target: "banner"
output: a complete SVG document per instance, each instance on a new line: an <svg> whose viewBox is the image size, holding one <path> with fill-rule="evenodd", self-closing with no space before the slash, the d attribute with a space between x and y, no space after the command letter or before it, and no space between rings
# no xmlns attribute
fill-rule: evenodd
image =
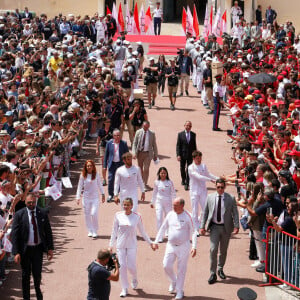
<svg viewBox="0 0 300 300"><path fill-rule="evenodd" d="M140 9L139 18L140 26L141 34L145 34L146 33L145 28L145 15L144 6L143 3Z"/></svg>
<svg viewBox="0 0 300 300"><path fill-rule="evenodd" d="M118 21L118 14L116 8L115 1L113 4L112 13L111 13L113 18L115 19L117 26L117 31L120 32L120 27Z"/></svg>
<svg viewBox="0 0 300 300"><path fill-rule="evenodd" d="M213 26L212 31L212 32L216 37L220 37L221 31L221 15L220 6L217 11L217 13L215 17Z"/></svg>
<svg viewBox="0 0 300 300"><path fill-rule="evenodd" d="M223 33L227 33L227 11L225 10L222 16L221 21L221 31L220 35L222 36Z"/></svg>
<svg viewBox="0 0 300 300"><path fill-rule="evenodd" d="M120 2L119 6L118 17L118 21L120 28L120 30L121 32L125 30L124 17L123 18L122 6Z"/></svg>
<svg viewBox="0 0 300 300"><path fill-rule="evenodd" d="M193 17L190 10L189 6L187 6L187 17L186 28L186 32L190 32L192 35L193 37L195 34L193 27Z"/></svg>
<svg viewBox="0 0 300 300"><path fill-rule="evenodd" d="M197 13L196 8L194 3L193 14L193 27L195 34L196 37L200 36L199 35L199 25Z"/></svg>
<svg viewBox="0 0 300 300"><path fill-rule="evenodd" d="M210 35L212 33L213 19L213 6L211 5L210 17L209 18L208 31L207 35Z"/></svg>
<svg viewBox="0 0 300 300"><path fill-rule="evenodd" d="M112 13L109 8L107 4L106 16L107 15L109 14L112 15Z"/></svg>
<svg viewBox="0 0 300 300"><path fill-rule="evenodd" d="M128 6L127 4L126 11L126 30L128 35L132 35L133 33L133 18L130 13Z"/></svg>
<svg viewBox="0 0 300 300"><path fill-rule="evenodd" d="M140 34L141 34L140 26L139 23L139 19L138 8L137 3L135 3L134 12L134 19L135 27L139 35Z"/></svg>
<svg viewBox="0 0 300 300"><path fill-rule="evenodd" d="M202 35L203 37L207 37L208 35L208 25L209 21L208 10L208 5L207 3L206 8L204 22L203 31Z"/></svg>
<svg viewBox="0 0 300 300"><path fill-rule="evenodd" d="M187 14L185 9L183 6L182 15L182 27L184 34L185 36L186 34L186 28Z"/></svg>
<svg viewBox="0 0 300 300"><path fill-rule="evenodd" d="M149 35L154 35L154 31L152 18L151 13L150 7L148 7L148 8L145 15L145 33Z"/></svg>

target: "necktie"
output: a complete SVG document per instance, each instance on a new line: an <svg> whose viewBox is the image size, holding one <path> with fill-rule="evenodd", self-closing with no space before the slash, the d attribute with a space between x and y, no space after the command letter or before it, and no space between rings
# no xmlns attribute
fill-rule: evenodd
<svg viewBox="0 0 300 300"><path fill-rule="evenodd" d="M221 195L217 196L219 197L218 201L217 214L217 221L220 222L221 222L221 201L222 197Z"/></svg>
<svg viewBox="0 0 300 300"><path fill-rule="evenodd" d="M34 211L31 211L32 217L31 216L31 221L33 226L34 234L34 243L37 244L38 242L38 237L37 226L34 214Z"/></svg>
<svg viewBox="0 0 300 300"><path fill-rule="evenodd" d="M144 150L146 135L146 131L144 131L142 143L141 150L142 152Z"/></svg>
<svg viewBox="0 0 300 300"><path fill-rule="evenodd" d="M189 144L190 140L190 134L191 133L187 132L187 141Z"/></svg>

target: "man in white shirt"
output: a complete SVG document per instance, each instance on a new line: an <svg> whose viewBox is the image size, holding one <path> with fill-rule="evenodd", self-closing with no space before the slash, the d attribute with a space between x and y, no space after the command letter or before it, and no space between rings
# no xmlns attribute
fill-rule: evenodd
<svg viewBox="0 0 300 300"><path fill-rule="evenodd" d="M214 104L213 127L213 131L221 131L221 129L217 126L219 125L219 121L221 106L224 102L223 100L224 94L224 90L222 85L221 84L222 78L222 74L218 74L214 77L216 78L216 82L213 87L213 96Z"/></svg>
<svg viewBox="0 0 300 300"><path fill-rule="evenodd" d="M238 5L238 1L236 1L235 0L234 5L231 9L231 14L233 27L236 23L236 21L239 21L239 17L242 16L243 13L241 8Z"/></svg>
<svg viewBox="0 0 300 300"><path fill-rule="evenodd" d="M101 40L105 40L105 33L107 29L106 23L104 21L104 15L101 14L99 17L99 18L95 24L95 28L97 32L96 40L98 44Z"/></svg>
<svg viewBox="0 0 300 300"><path fill-rule="evenodd" d="M225 192L225 181L222 179L216 179L216 192L208 195L203 217L200 227L200 233L204 236L206 232L205 227L206 222L208 225L207 229L210 230L210 271L211 275L207 282L210 284L214 284L217 280L216 272L218 267L218 274L221 279L226 279L226 276L223 271L223 268L225 264L227 255L227 251L231 235L231 233L238 234L239 230L239 217L235 198ZM220 248L219 258L218 256L218 250Z"/></svg>
<svg viewBox="0 0 300 300"><path fill-rule="evenodd" d="M161 22L163 22L163 12L161 8L160 7L160 2L156 2L156 7L153 12L154 24L154 29L155 35L160 35L161 27Z"/></svg>
<svg viewBox="0 0 300 300"><path fill-rule="evenodd" d="M190 196L192 208L192 218L194 222L195 228L198 230L200 226L199 219L199 204L201 207L201 215L202 215L205 207L207 195L206 181L214 181L219 178L208 172L206 165L202 161L202 153L196 150L192 154L193 159L193 163L188 167L188 172L190 180Z"/></svg>
<svg viewBox="0 0 300 300"><path fill-rule="evenodd" d="M171 294L176 293L175 299L183 299L184 293L183 289L189 254L190 252L193 258L196 254L197 238L197 231L195 230L191 216L188 212L184 210L184 206L185 202L184 199L178 197L173 202L173 211L169 212L159 230L154 243L157 247L157 243L162 239L165 232L168 231L168 241L163 262L163 266L166 274L170 282L169 291ZM173 267L176 257L178 261L177 270L177 276L175 273ZM192 236L192 249L190 249L190 239Z"/></svg>
<svg viewBox="0 0 300 300"><path fill-rule="evenodd" d="M124 163L124 166L119 167L116 172L115 176L114 191L114 200L116 204L121 203L121 207L123 208L123 199L130 197L133 201L133 207L132 211L137 213L138 201L138 186L142 193L141 197L141 201L145 201L145 190L144 185L141 174L140 168L136 166L132 165L132 154L129 152L122 154L122 159Z"/></svg>

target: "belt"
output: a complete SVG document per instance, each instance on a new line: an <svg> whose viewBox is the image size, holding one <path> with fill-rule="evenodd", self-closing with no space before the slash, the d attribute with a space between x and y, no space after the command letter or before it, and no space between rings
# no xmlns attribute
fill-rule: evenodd
<svg viewBox="0 0 300 300"><path fill-rule="evenodd" d="M224 226L224 223L219 224L217 223L211 222L212 225L223 226Z"/></svg>

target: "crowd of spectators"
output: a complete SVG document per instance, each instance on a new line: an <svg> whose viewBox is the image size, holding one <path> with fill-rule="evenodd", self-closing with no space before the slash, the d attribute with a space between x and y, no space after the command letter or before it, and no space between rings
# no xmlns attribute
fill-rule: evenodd
<svg viewBox="0 0 300 300"><path fill-rule="evenodd" d="M135 100L133 89L138 87L138 79L143 69L144 52L141 43L132 46L123 36L114 43L111 38L116 32L115 22L111 16L103 17L96 14L92 17L58 16L49 20L45 14L35 17L26 10L23 14L17 10L0 16L0 133L1 155L0 174L1 228L0 281L1 286L7 274L5 267L7 260L14 260L9 254L9 242L5 233L13 220L13 213L24 206L24 199L28 193L36 193L39 198L39 205L45 207L49 198L44 191L46 187L55 186L60 189L59 179L69 177L71 164L84 154L83 145L87 141L97 136L97 153L103 156L106 142L112 138L112 130L117 127L123 132L126 124L131 143L136 132L148 118L143 101ZM224 107L229 110L232 127L228 143L232 143L233 159L237 166L237 172L225 175L227 180L238 187L239 203L244 209L257 251L251 251L251 259L259 257L259 262L254 264L259 272L264 272L265 249L262 241L268 225L273 225L276 230L285 231L299 237L298 196L300 185L300 129L299 68L300 42L290 21L278 26L275 19L273 23L250 24L242 20L238 31L241 36L225 35L221 48L216 42L216 38L210 36L208 41L188 37L184 56L191 56L196 74L194 84L201 94L204 77L206 93L212 84L206 80L211 74L205 70L211 68L211 62L223 62L222 86L226 92L224 98ZM275 76L275 80L267 84L253 84L248 77L262 72ZM299 287L299 249L298 245L294 253L298 258L289 256L288 261L297 263L291 282ZM165 82L164 72L160 72L158 81L163 94ZM159 70L159 64L153 64L152 59L149 71ZM204 102L205 107L213 109L211 105ZM251 26L259 27L257 31L251 30ZM149 106L155 105L155 96ZM105 170L102 175L106 185ZM161 60L169 67L163 56ZM98 34L102 29L105 35ZM154 88L156 94L157 84Z"/></svg>

